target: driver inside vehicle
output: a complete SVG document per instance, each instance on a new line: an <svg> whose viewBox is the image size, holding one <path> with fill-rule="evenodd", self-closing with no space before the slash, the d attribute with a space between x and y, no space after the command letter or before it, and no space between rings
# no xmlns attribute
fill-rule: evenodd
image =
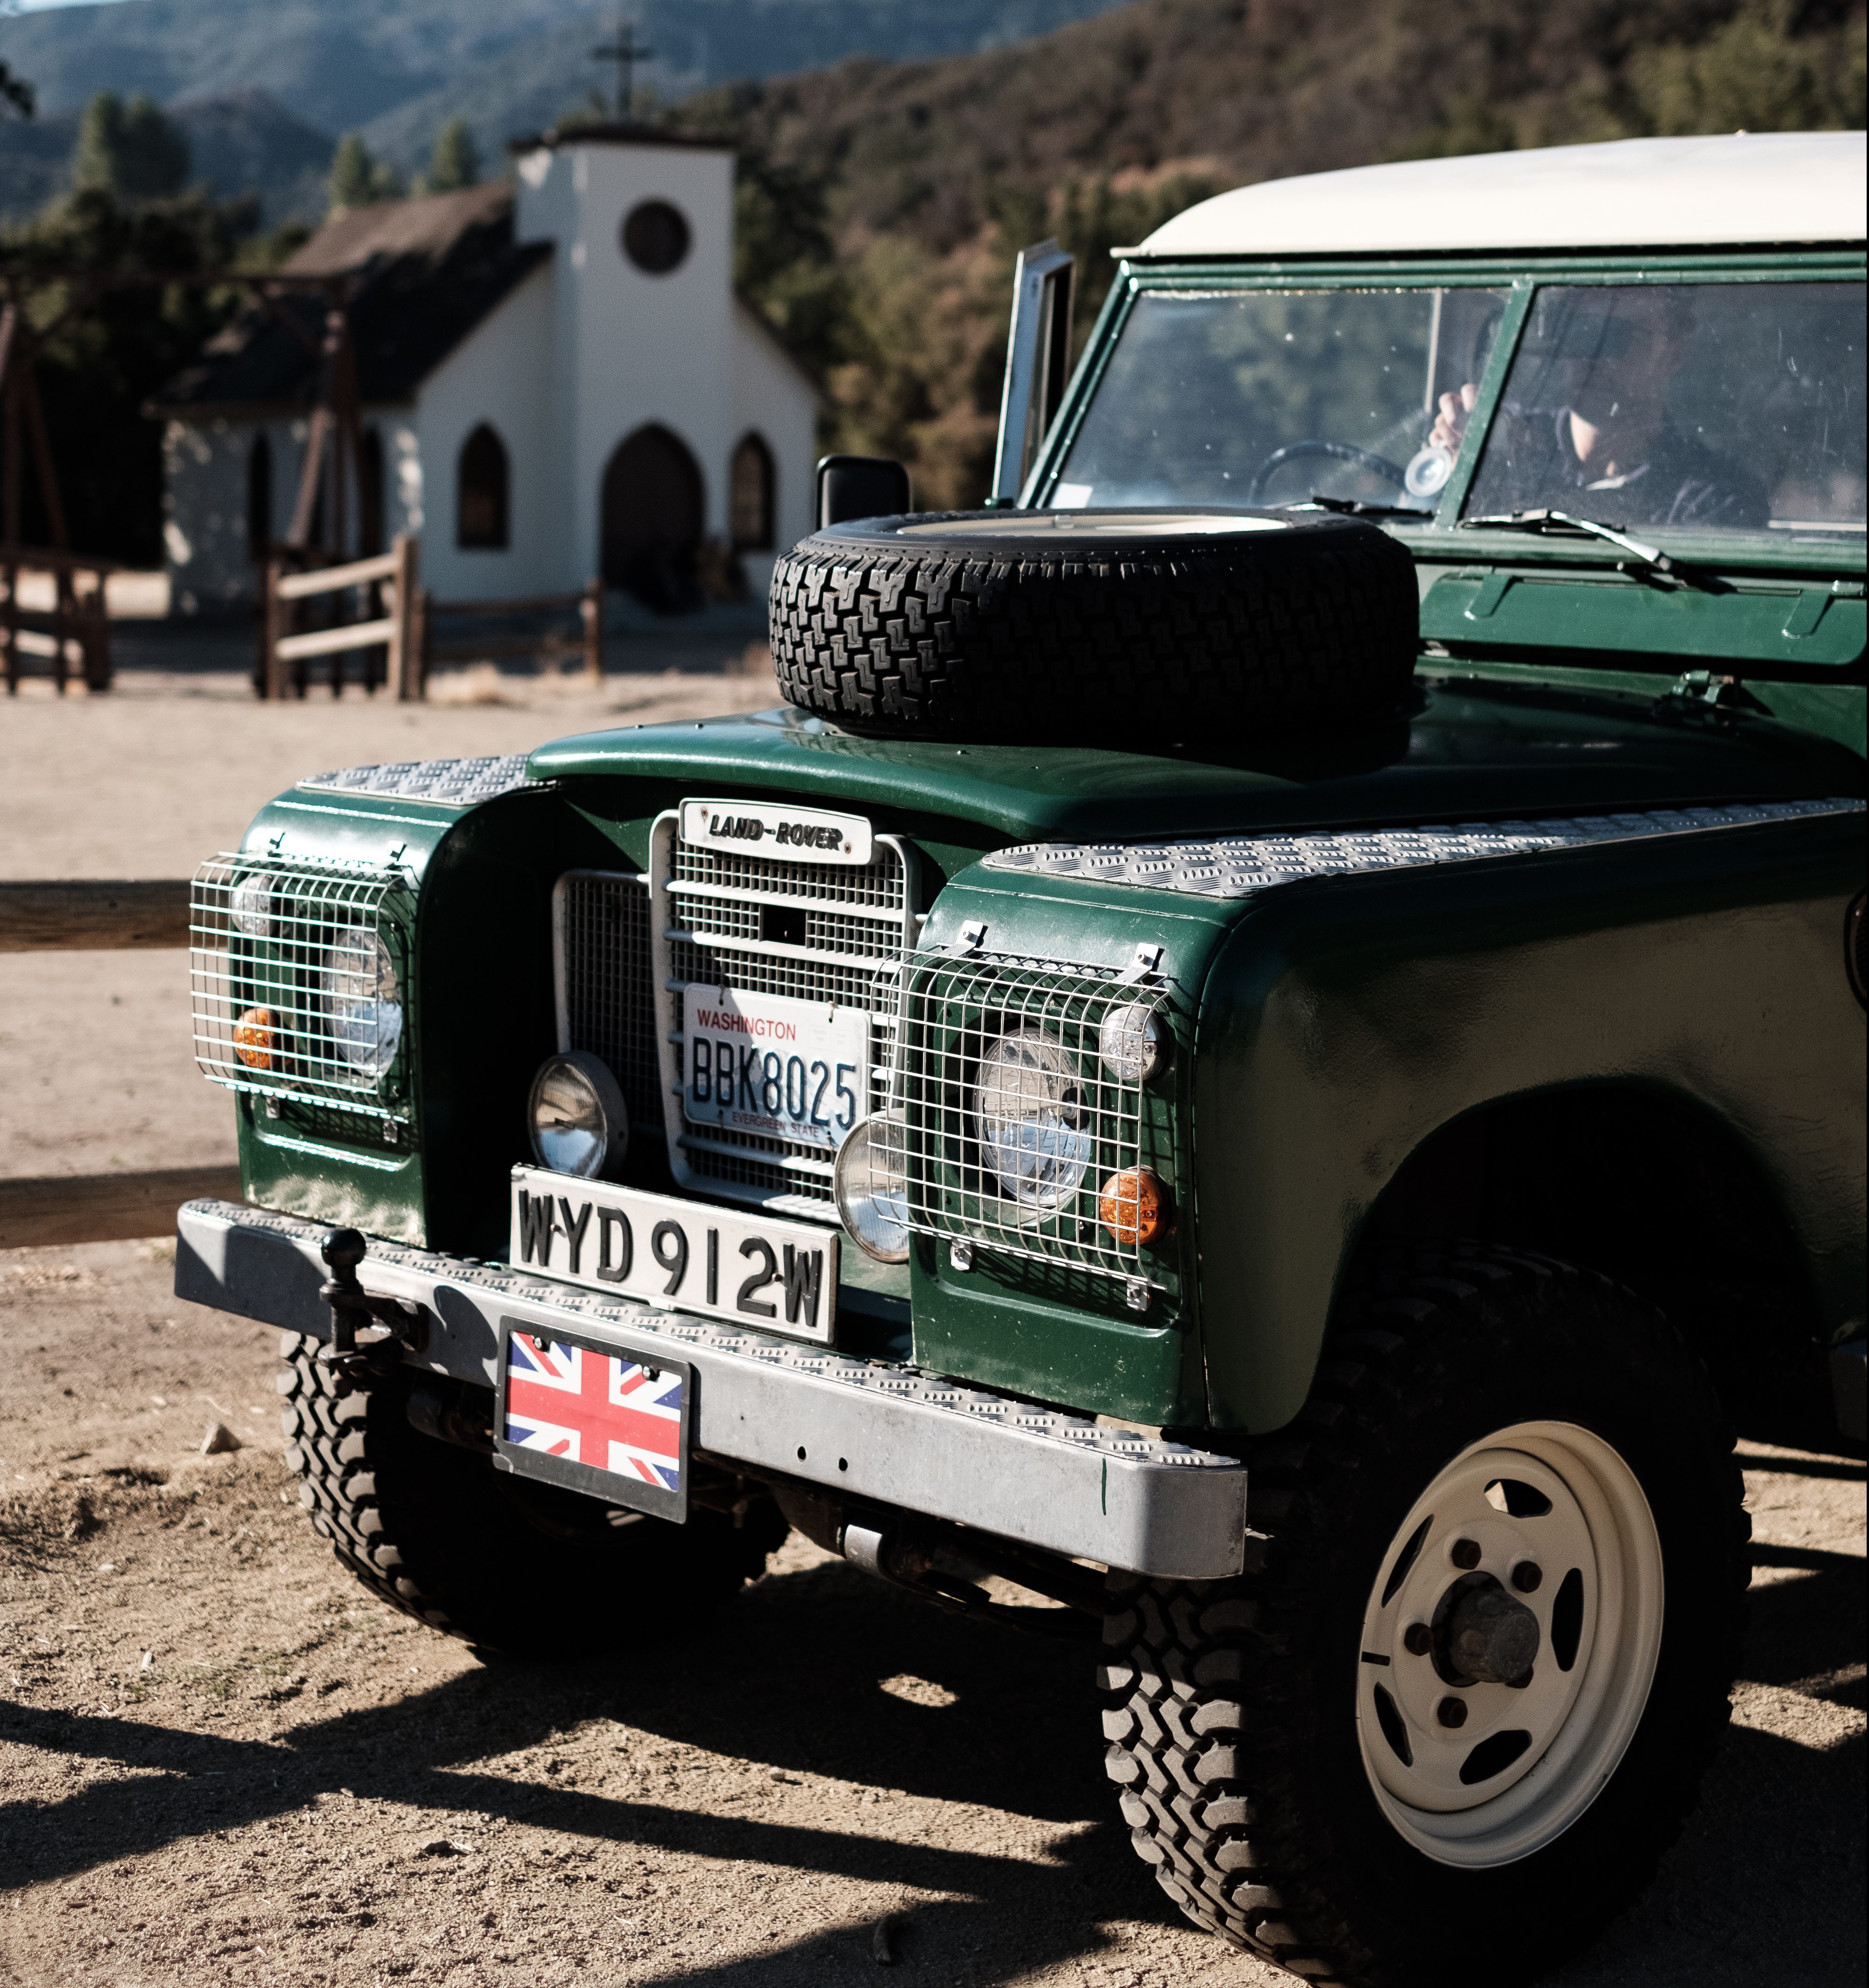
<svg viewBox="0 0 1869 1988"><path fill-rule="evenodd" d="M1694 295L1683 286L1644 289L1553 290L1541 296L1487 442L1486 458L1475 489L1475 507L1492 513L1549 506L1608 516L1625 526L1695 526L1744 529L1764 527L1770 510L1765 488L1758 478L1678 426L1671 413L1671 388L1688 363L1696 325ZM1455 454L1479 397L1475 382L1441 394L1429 445Z"/></svg>

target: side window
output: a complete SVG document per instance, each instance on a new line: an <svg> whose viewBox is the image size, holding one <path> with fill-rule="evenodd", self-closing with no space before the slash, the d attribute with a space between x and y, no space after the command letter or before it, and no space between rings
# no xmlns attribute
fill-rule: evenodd
<svg viewBox="0 0 1869 1988"><path fill-rule="evenodd" d="M461 448L458 465L457 543L463 549L502 549L509 546L509 472L507 448L491 425L483 423L475 427Z"/></svg>
<svg viewBox="0 0 1869 1988"><path fill-rule="evenodd" d="M775 536L773 458L769 446L756 432L749 432L737 445L732 459L730 489L732 537L735 550L763 550L772 548Z"/></svg>

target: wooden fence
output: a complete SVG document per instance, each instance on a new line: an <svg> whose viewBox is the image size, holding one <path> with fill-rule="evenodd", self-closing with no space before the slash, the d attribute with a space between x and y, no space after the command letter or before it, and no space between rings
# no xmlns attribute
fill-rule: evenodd
<svg viewBox="0 0 1869 1988"><path fill-rule="evenodd" d="M91 691L107 691L112 681L111 647L106 591L108 575L121 569L115 562L62 551L0 543L0 657L8 695L15 695L22 675L49 674L62 695L74 674ZM47 574L52 580L53 603L49 608L24 607L20 600L20 579L25 574ZM25 659L44 660L46 668L28 670Z"/></svg>
<svg viewBox="0 0 1869 1988"><path fill-rule="evenodd" d="M238 1166L218 1165L100 1175L0 1179L0 1249L60 1246L152 1236L172 1229L177 1209L188 1199L242 1198ZM189 945L189 884L187 880L83 881L66 882L0 882L0 952L56 950L181 948Z"/></svg>
<svg viewBox="0 0 1869 1988"><path fill-rule="evenodd" d="M332 658L330 680L334 691L341 691L345 674L340 658L350 653L381 647L387 652L384 679L391 697L400 702L421 697L424 597L418 583L418 541L400 534L388 553L311 570L289 571L286 560L276 555L265 563L262 595L262 668L257 687L265 698L306 695L309 661ZM295 627L302 603L367 589L366 600L378 610L363 618L302 631Z"/></svg>

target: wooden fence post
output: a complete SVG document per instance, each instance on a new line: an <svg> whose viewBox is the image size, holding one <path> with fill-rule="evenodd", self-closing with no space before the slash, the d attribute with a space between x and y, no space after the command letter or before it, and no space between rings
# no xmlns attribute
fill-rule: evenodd
<svg viewBox="0 0 1869 1988"><path fill-rule="evenodd" d="M282 566L277 556L269 557L263 569L262 619L263 674L259 689L262 698L277 700L284 696L284 668L279 654L279 642L286 631L284 624L286 606L278 591Z"/></svg>
<svg viewBox="0 0 1869 1988"><path fill-rule="evenodd" d="M113 675L107 595L107 573L100 567L94 572L94 590L88 597L90 610L83 623L81 645L85 679L89 691L105 691L111 687Z"/></svg>
<svg viewBox="0 0 1869 1988"><path fill-rule="evenodd" d="M593 579L586 583L580 604L583 622L585 673L592 685L600 685L605 677L603 651L604 624L603 584L600 580Z"/></svg>
<svg viewBox="0 0 1869 1988"><path fill-rule="evenodd" d="M5 593L2 620L0 623L0 644L4 645L6 686L9 695L16 695L20 675L19 634L19 610L18 598L19 567L11 547L0 574L3 576Z"/></svg>
<svg viewBox="0 0 1869 1988"><path fill-rule="evenodd" d="M392 631L388 646L387 678L390 697L398 702L414 701L424 695L425 688L422 665L419 570L419 541L407 533L395 536L392 549L397 563L393 582L394 600Z"/></svg>

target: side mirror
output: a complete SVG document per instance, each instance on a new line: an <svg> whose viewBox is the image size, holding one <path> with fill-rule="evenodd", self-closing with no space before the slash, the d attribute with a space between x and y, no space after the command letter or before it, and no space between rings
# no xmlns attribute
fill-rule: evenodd
<svg viewBox="0 0 1869 1988"><path fill-rule="evenodd" d="M1018 259L997 447L989 505L1010 505L1016 502L1045 434L1061 406L1068 376L1073 258L1049 239L1022 252Z"/></svg>
<svg viewBox="0 0 1869 1988"><path fill-rule="evenodd" d="M816 472L816 529L853 520L903 514L911 509L911 492L907 472L901 463L892 458L839 455L820 459Z"/></svg>

